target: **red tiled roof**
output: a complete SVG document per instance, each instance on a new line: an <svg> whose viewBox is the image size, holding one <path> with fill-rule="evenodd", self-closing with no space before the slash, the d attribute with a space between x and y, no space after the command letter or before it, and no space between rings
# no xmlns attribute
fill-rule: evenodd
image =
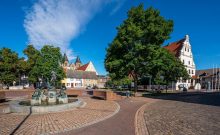
<svg viewBox="0 0 220 135"><path fill-rule="evenodd" d="M179 56L180 51L182 48L183 43L185 40L186 39L182 39L176 42L174 42L164 47L166 49L172 53L177 57Z"/></svg>
<svg viewBox="0 0 220 135"><path fill-rule="evenodd" d="M198 79L200 77L193 75L192 78L194 79Z"/></svg>
<svg viewBox="0 0 220 135"><path fill-rule="evenodd" d="M86 64L78 68L77 70L80 70L85 71L87 68L89 64L89 63Z"/></svg>

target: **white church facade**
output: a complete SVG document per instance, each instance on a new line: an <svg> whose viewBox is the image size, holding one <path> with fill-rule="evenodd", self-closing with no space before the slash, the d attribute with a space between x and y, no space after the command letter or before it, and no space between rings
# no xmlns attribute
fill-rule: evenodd
<svg viewBox="0 0 220 135"><path fill-rule="evenodd" d="M192 88L195 86L195 80L193 78L195 77L196 67L193 57L192 48L190 43L189 36L187 35L182 39L178 41L172 43L164 47L165 48L175 55L178 58L182 61L185 66L186 69L191 78L192 79L186 80L179 79L177 83L175 85L175 89L178 90L180 85L181 85L187 88L187 89Z"/></svg>

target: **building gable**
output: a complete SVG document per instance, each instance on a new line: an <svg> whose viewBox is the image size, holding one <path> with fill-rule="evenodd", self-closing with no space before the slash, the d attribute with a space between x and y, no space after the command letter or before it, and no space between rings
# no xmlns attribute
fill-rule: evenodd
<svg viewBox="0 0 220 135"><path fill-rule="evenodd" d="M77 70L87 71L91 72L95 72L97 75L97 72L92 62L90 60L90 62L78 68Z"/></svg>

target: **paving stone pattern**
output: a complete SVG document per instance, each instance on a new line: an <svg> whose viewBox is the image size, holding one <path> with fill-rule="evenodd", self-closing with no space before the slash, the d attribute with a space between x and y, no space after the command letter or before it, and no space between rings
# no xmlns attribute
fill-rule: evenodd
<svg viewBox="0 0 220 135"><path fill-rule="evenodd" d="M187 99L188 102L181 102L178 98L182 98L182 97L175 97L179 100L178 101L172 100L161 100L157 102L151 104L145 107L144 118L150 135L219 135L220 133L220 108L219 106L209 105L194 102L195 100L199 100L212 101L217 99L213 99L210 95L209 99L202 99L197 96L195 96L183 97L183 98ZM193 103L190 103L190 100L193 100ZM220 100L218 97L218 102L220 102Z"/></svg>
<svg viewBox="0 0 220 135"><path fill-rule="evenodd" d="M42 114L32 114L21 126L15 133L16 134L21 135L19 134L26 135L46 134L50 133L51 134L58 133L78 128L82 127L87 124L97 121L106 117L107 117L112 114L118 109L118 105L115 102L111 101L98 100L87 98L83 98L83 99L87 104L85 107L67 111L61 112ZM16 127L27 115L11 114L0 114L0 134L3 135L10 134Z"/></svg>

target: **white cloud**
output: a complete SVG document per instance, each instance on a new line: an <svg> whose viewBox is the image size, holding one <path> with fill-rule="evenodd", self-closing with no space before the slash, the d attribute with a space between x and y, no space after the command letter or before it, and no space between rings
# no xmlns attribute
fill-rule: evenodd
<svg viewBox="0 0 220 135"><path fill-rule="evenodd" d="M110 13L110 15L112 15L116 13L124 4L126 1L127 0L112 0L117 4L115 6Z"/></svg>
<svg viewBox="0 0 220 135"><path fill-rule="evenodd" d="M24 22L24 26L29 38L29 43L40 49L43 45L47 44L51 44L55 46L60 47L62 52L66 52L70 59L74 58L73 51L70 47L70 43L81 31L89 21L101 8L107 4L112 3L116 3L117 10L113 11L115 12L121 7L117 8L118 2L120 0L37 0L29 12L27 12Z"/></svg>

